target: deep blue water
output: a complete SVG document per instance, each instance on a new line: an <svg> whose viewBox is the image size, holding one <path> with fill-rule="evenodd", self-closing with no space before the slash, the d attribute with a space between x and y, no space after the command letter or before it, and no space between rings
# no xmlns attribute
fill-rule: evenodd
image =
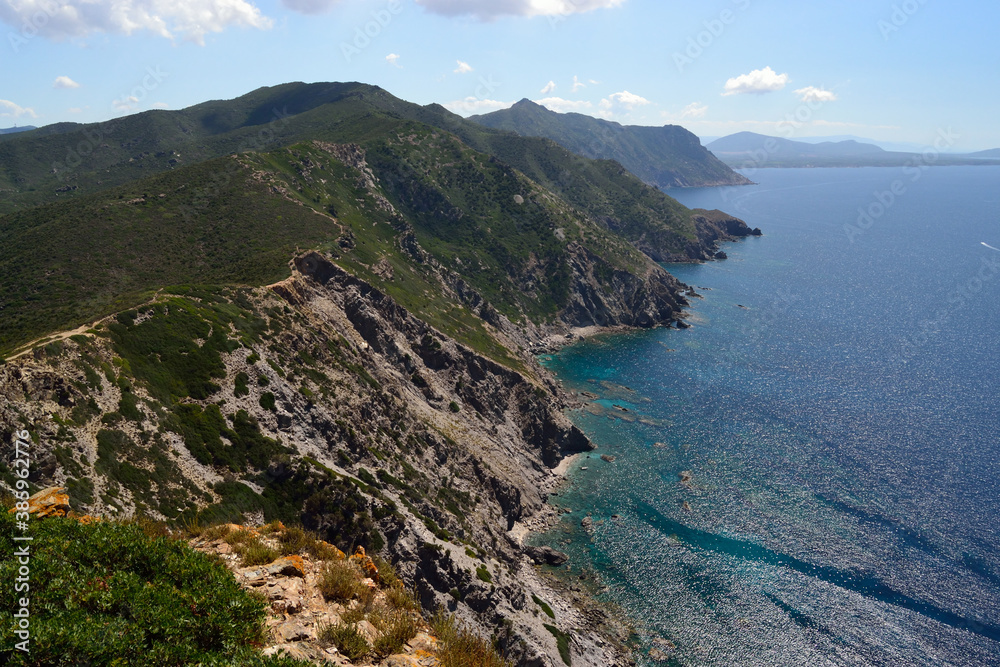
<svg viewBox="0 0 1000 667"><path fill-rule="evenodd" d="M589 339L542 360L570 389L600 396L572 416L600 448L575 466L568 489L552 501L572 510L545 541L571 553L573 571L593 567L609 596L640 620L640 636L665 638L675 644L674 665L1000 665L1000 253L981 244L1000 246L1000 167L947 167L907 173L892 168L759 170L751 176L760 185L670 192L687 206L723 209L764 230L764 236L727 245L728 261L668 267L704 297L692 299L689 330L658 330ZM878 195L897 182L895 201L879 210ZM596 523L589 533L579 523L588 513ZM859 207L873 215L858 226Z"/></svg>

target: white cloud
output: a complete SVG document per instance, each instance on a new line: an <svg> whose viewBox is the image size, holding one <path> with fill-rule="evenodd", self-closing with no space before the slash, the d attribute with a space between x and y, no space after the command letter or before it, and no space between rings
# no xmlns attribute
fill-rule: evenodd
<svg viewBox="0 0 1000 667"><path fill-rule="evenodd" d="M556 87L555 82L550 80L540 91L541 94L546 95L552 92Z"/></svg>
<svg viewBox="0 0 1000 667"><path fill-rule="evenodd" d="M398 63L400 56L394 53L389 53L385 58L386 62L394 67L401 68L401 67Z"/></svg>
<svg viewBox="0 0 1000 667"><path fill-rule="evenodd" d="M135 96L129 96L119 99L113 100L112 105L116 110L126 112L134 110L136 105L140 100Z"/></svg>
<svg viewBox="0 0 1000 667"><path fill-rule="evenodd" d="M12 101L0 99L0 117L8 117L17 118L23 115L28 116L33 118L37 118L35 111L31 108L22 107Z"/></svg>
<svg viewBox="0 0 1000 667"><path fill-rule="evenodd" d="M579 80L578 76L574 75L573 78L572 92L576 92L580 89L585 87L586 85Z"/></svg>
<svg viewBox="0 0 1000 667"><path fill-rule="evenodd" d="M469 73L475 70L467 63L459 60L457 60L458 67L453 71L456 73L462 74Z"/></svg>
<svg viewBox="0 0 1000 667"><path fill-rule="evenodd" d="M82 113L83 109L79 107L72 107L68 109L68 112L74 114Z"/></svg>
<svg viewBox="0 0 1000 667"><path fill-rule="evenodd" d="M588 101L569 100L558 97L549 97L543 99L535 100L536 103L545 107L552 111L561 113L572 112L582 112L593 107L592 103Z"/></svg>
<svg viewBox="0 0 1000 667"><path fill-rule="evenodd" d="M156 109L168 109L170 105L164 102L154 102L156 103L151 104L151 108Z"/></svg>
<svg viewBox="0 0 1000 667"><path fill-rule="evenodd" d="M508 108L515 103L486 99L481 99L471 96L461 100L454 101L443 104L449 110L460 115L465 114L467 115L487 113L498 110Z"/></svg>
<svg viewBox="0 0 1000 667"><path fill-rule="evenodd" d="M611 94L608 98L602 99L601 104L601 108L610 109L617 105L622 106L629 110L633 110L635 107L647 105L652 102L638 95L625 91L615 93Z"/></svg>
<svg viewBox="0 0 1000 667"><path fill-rule="evenodd" d="M282 5L291 10L308 15L312 15L324 13L333 8L341 0L281 0Z"/></svg>
<svg viewBox="0 0 1000 667"><path fill-rule="evenodd" d="M490 21L502 16L521 16L525 17L540 16L554 16L563 17L576 13L582 13L603 8L612 8L622 4L627 0L415 0L420 5L430 12L447 16L472 16L484 21Z"/></svg>
<svg viewBox="0 0 1000 667"><path fill-rule="evenodd" d="M770 66L728 79L725 85L724 96L739 94L762 94L779 90L785 87L789 77L788 73L777 74Z"/></svg>
<svg viewBox="0 0 1000 667"><path fill-rule="evenodd" d="M116 0L112 2L88 0L0 0L0 21L15 26L27 24L34 26L39 34L54 40L85 36L94 33L119 33L128 35L138 31L147 30L159 36L171 39L178 35L202 45L207 33L216 33L233 26L269 29L273 22L248 0Z"/></svg>
<svg viewBox="0 0 1000 667"><path fill-rule="evenodd" d="M678 117L682 119L691 118L700 118L705 116L708 110L708 106L693 102L683 108Z"/></svg>
<svg viewBox="0 0 1000 667"><path fill-rule="evenodd" d="M79 88L81 85L74 81L68 76L58 76L53 83L53 87L59 89L68 89Z"/></svg>
<svg viewBox="0 0 1000 667"><path fill-rule="evenodd" d="M820 88L809 86L793 91L800 96L800 101L807 102L828 102L835 101L837 97L834 92Z"/></svg>

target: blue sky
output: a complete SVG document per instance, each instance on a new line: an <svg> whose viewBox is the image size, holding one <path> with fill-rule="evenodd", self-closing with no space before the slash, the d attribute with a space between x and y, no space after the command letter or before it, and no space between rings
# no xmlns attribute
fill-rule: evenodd
<svg viewBox="0 0 1000 667"><path fill-rule="evenodd" d="M957 137L950 150L975 150L1000 147L1000 43L994 33L1000 22L1000 3L929 0L848 0L835 3L746 0L699 2L636 0L77 0L1 0L0 126L96 121L154 108L178 109L210 99L232 98L262 86L294 81L361 81L378 85L401 98L422 104L438 102L463 115L492 111L526 97L560 111L577 111L626 123L647 125L680 124L701 136L720 136L744 129L791 138L825 135L854 135L930 146L943 133Z"/></svg>

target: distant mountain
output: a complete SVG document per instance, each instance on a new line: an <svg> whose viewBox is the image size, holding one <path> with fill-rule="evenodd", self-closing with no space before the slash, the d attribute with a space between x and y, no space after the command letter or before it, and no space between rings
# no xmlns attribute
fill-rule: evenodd
<svg viewBox="0 0 1000 667"><path fill-rule="evenodd" d="M855 155L868 155L885 152L880 148L870 144L863 144L853 140L848 140L835 142L827 141L816 143L810 143L763 135L751 132L740 132L715 140L706 147L722 159L758 154L761 150L766 154L779 156L783 159L792 158L807 158Z"/></svg>
<svg viewBox="0 0 1000 667"><path fill-rule="evenodd" d="M0 135L9 134L13 134L31 130L38 129L34 126L18 126L20 127L4 128L0 128Z"/></svg>
<svg viewBox="0 0 1000 667"><path fill-rule="evenodd" d="M775 167L844 167L867 166L899 166L923 160L920 152L903 152L887 151L878 146L853 139L812 143L808 141L796 141L749 132L740 132L710 142L706 147L721 160L734 168ZM982 154L965 155L957 154L939 154L934 162L935 165L984 164L983 158L1000 157L985 150Z"/></svg>
<svg viewBox="0 0 1000 667"><path fill-rule="evenodd" d="M996 148L987 150L975 152L967 155L968 157L981 158L1000 158L1000 148Z"/></svg>
<svg viewBox="0 0 1000 667"><path fill-rule="evenodd" d="M510 131L522 135L548 138L574 153L596 159L613 159L644 181L660 188L747 184L749 180L733 171L704 148L696 136L680 126L668 125L660 127L627 126L577 113L557 113L524 98L511 108L468 118L473 121L492 128Z"/></svg>

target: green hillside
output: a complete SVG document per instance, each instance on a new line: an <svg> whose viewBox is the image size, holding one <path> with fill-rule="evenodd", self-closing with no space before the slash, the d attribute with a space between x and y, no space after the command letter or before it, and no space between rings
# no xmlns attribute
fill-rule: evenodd
<svg viewBox="0 0 1000 667"><path fill-rule="evenodd" d="M688 210L672 199L628 174L614 161L584 159L546 139L522 137L467 121L437 105L419 106L398 99L378 87L355 83L292 83L261 89L232 100L208 102L179 111L151 111L99 124L81 125L63 123L0 140L0 213L77 197L234 152L265 151L312 139L369 145L415 121L452 132L471 147L498 158L582 210L631 238L637 233L653 239L661 255L679 252L696 235Z"/></svg>

